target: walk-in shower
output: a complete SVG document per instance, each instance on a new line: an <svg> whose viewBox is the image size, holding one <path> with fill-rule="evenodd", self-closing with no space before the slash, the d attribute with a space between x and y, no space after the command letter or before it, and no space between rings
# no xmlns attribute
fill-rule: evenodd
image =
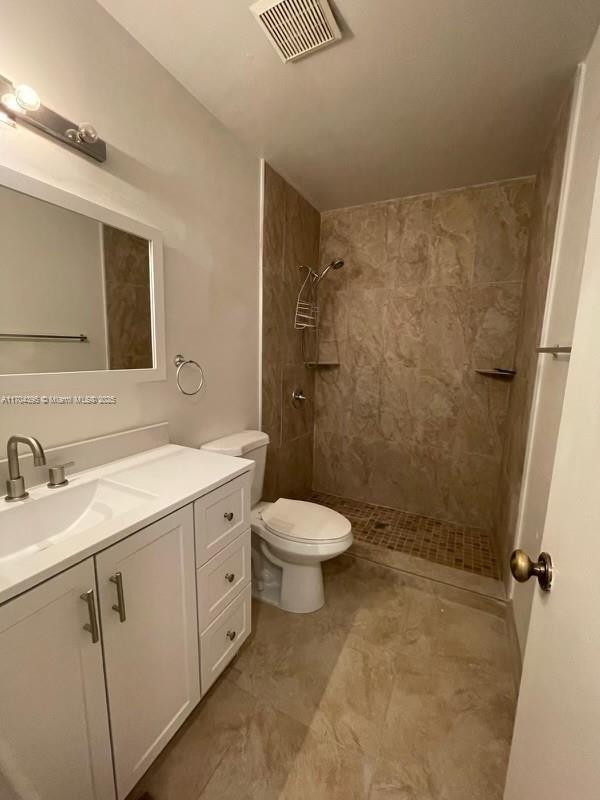
<svg viewBox="0 0 600 800"><path fill-rule="evenodd" d="M296 305L294 327L302 332L302 350L304 362L308 366L316 366L319 362L319 315L318 286L330 270L340 270L345 264L344 259L335 259L323 267L318 273L311 267L304 265L299 266L299 270L307 270L307 274L298 294Z"/></svg>

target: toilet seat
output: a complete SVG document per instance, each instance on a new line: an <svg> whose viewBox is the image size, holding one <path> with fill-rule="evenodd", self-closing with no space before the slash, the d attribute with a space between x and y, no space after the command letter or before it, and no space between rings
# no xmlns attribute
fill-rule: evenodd
<svg viewBox="0 0 600 800"><path fill-rule="evenodd" d="M294 542L309 544L325 544L334 543L344 539L351 533L351 522L341 514L329 508L310 502L281 498L262 510L260 516L266 528L275 535Z"/></svg>

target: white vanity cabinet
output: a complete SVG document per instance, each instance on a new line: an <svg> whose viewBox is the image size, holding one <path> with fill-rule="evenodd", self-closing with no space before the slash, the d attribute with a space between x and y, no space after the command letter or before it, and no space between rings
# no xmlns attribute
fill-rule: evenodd
<svg viewBox="0 0 600 800"><path fill-rule="evenodd" d="M124 800L249 635L251 623L250 512L251 473L243 473L166 516L98 550L85 560L0 605L0 799L16 800Z"/></svg>
<svg viewBox="0 0 600 800"><path fill-rule="evenodd" d="M96 613L94 560L90 558L0 607L0 797L15 800L39 798L46 800L114 800L114 786L101 645L84 626L90 626L90 614Z"/></svg>
<svg viewBox="0 0 600 800"><path fill-rule="evenodd" d="M196 609L193 512L190 504L96 555L97 576L116 779L119 798L125 798L200 699L198 636Z"/></svg>

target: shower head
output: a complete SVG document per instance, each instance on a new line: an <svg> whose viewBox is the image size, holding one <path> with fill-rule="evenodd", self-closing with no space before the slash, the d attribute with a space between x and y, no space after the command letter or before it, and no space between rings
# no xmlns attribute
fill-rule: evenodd
<svg viewBox="0 0 600 800"><path fill-rule="evenodd" d="M343 267L345 263L343 259L335 259L326 266L318 276L316 281L317 285L325 276L331 269L337 270Z"/></svg>

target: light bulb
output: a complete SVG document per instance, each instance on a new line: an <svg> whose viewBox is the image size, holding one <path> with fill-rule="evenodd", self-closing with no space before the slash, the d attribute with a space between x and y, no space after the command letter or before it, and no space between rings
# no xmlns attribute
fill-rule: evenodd
<svg viewBox="0 0 600 800"><path fill-rule="evenodd" d="M5 108L14 113L23 113L23 109L17 101L16 95L13 93L6 93L1 96L0 101Z"/></svg>
<svg viewBox="0 0 600 800"><path fill-rule="evenodd" d="M35 111L39 109L41 104L40 98L36 91L31 87L24 84L16 86L15 93L16 101L21 108L27 111Z"/></svg>

